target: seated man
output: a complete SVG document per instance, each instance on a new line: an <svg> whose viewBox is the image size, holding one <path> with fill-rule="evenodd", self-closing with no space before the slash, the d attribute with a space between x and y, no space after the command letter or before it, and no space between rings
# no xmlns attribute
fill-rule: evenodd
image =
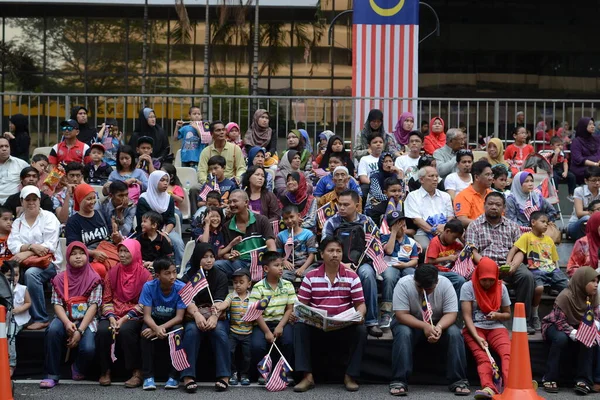
<svg viewBox="0 0 600 400"><path fill-rule="evenodd" d="M78 122L72 119L60 122L61 132L63 136L63 140L57 144L53 146L48 157L50 165L56 166L60 164L65 165L71 162L84 163L86 164L92 162L89 156L90 146L78 140L78 136L80 132Z"/></svg>
<svg viewBox="0 0 600 400"><path fill-rule="evenodd" d="M399 280L394 290L393 305L396 319L392 324L393 339L392 360L392 381L390 385L390 394L397 396L407 395L408 389L408 381L413 368L413 350L419 343L440 344L445 350L436 345L436 352L446 351L446 377L450 385L449 390L457 395L467 396L470 392L466 373L466 358L463 338L460 330L455 324L458 311L458 302L454 288L448 279L442 276L438 276L438 270L433 265L423 264L417 268L414 275L405 276Z"/></svg>
<svg viewBox="0 0 600 400"><path fill-rule="evenodd" d="M457 219L460 220L465 228L475 219L484 213L484 200L487 194L491 192L491 186L493 182L493 174L490 163L485 159L474 162L471 168L471 173L473 182L470 186L458 193L454 200L454 208Z"/></svg>
<svg viewBox="0 0 600 400"><path fill-rule="evenodd" d="M349 182L353 181L356 184L354 178L350 177L347 167L339 166L333 170L333 182L334 186L333 190L325 194L318 199L318 208L323 207L326 203L331 203L334 208L337 206L339 194L347 190L353 190L359 195L359 200L357 212L362 212L362 192L359 186L355 187Z"/></svg>
<svg viewBox="0 0 600 400"><path fill-rule="evenodd" d="M4 137L0 137L0 173L2 177L0 181L0 204L4 204L7 198L19 190L19 186L20 182L19 177L22 170L29 165L26 162L10 155L10 144L8 139Z"/></svg>
<svg viewBox="0 0 600 400"><path fill-rule="evenodd" d="M318 181L316 186L312 194L318 199L334 190L335 186L334 177L334 172L336 168L343 165L343 160L341 154L332 153L329 157L329 161L328 168L329 174L325 175ZM359 185L354 178L350 177L347 188L357 191L359 194L359 196L362 196L362 192Z"/></svg>
<svg viewBox="0 0 600 400"><path fill-rule="evenodd" d="M20 174L21 189L26 186L32 185L37 187L39 178L39 172L33 167L24 167ZM3 206L10 209L14 216L17 217L22 211L20 196L20 192L18 192L10 196L9 196ZM54 213L53 199L43 192L41 192L41 208L47 211Z"/></svg>
<svg viewBox="0 0 600 400"><path fill-rule="evenodd" d="M56 211L56 215L60 222L64 224L67 220L74 212L73 208L74 204L74 197L73 199L74 190L83 180L83 173L84 165L78 162L69 162L65 168L65 175L59 184L64 184L64 187L56 192L52 199L54 207Z"/></svg>
<svg viewBox="0 0 600 400"><path fill-rule="evenodd" d="M353 307L364 316L366 311L360 280L355 273L341 264L342 254L342 244L337 238L329 237L323 240L320 245L320 252L324 263L318 268L310 272L306 275L298 292L298 301L306 305L326 311L328 316L336 315ZM345 388L350 391L358 391L358 385L355 380L360 374L362 357L367 338L365 326L359 323L337 330L326 332L306 324L298 322L294 327L294 341L295 367L296 371L304 373L304 377L294 388L294 392L303 392L314 388L313 368L311 347L313 343L318 343L322 346L339 346L349 351L349 361L344 380Z"/></svg>
<svg viewBox="0 0 600 400"><path fill-rule="evenodd" d="M456 154L460 149L464 148L465 142L465 134L459 129L449 129L446 135L446 145L433 153L433 156L436 161L436 166L439 176L443 179L447 177L450 173L456 172L457 167Z"/></svg>

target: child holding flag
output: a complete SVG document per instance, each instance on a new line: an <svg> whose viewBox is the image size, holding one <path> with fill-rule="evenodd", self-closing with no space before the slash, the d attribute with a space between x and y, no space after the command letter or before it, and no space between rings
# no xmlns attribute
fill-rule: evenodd
<svg viewBox="0 0 600 400"><path fill-rule="evenodd" d="M293 311L293 306L297 299L294 287L291 282L282 279L283 273L283 262L278 252L266 251L263 255L262 260L263 268L267 277L255 284L250 295L250 304L270 297L269 304L257 320L258 329L254 329L251 339L252 357L253 363L257 363L267 351L267 343L272 343L279 341L284 357L288 360L292 360L293 350L293 328L288 322L289 318ZM258 383L262 383L260 377Z"/></svg>
<svg viewBox="0 0 600 400"><path fill-rule="evenodd" d="M297 207L293 205L289 205L284 208L282 214L284 223L288 229L281 232L277 235L276 242L277 251L283 258L284 271L282 278L293 282L297 278L301 278L308 272L314 268L313 264L317 250L316 237L312 231L302 228L302 222Z"/></svg>
<svg viewBox="0 0 600 400"><path fill-rule="evenodd" d="M511 319L509 291L499 278L499 269L497 264L488 257L482 257L470 280L462 286L460 300L465 327L462 332L466 346L470 349L477 363L477 368L481 383L482 389L475 392L475 398L492 398L493 394L502 393L502 382L508 379L511 345L508 331L502 322ZM490 357L490 349L495 351L499 355L502 366L502 372L499 371L496 361Z"/></svg>

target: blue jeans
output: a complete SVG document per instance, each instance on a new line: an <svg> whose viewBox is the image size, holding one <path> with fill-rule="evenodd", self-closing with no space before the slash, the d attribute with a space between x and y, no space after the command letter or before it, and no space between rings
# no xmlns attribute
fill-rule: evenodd
<svg viewBox="0 0 600 400"><path fill-rule="evenodd" d="M585 232L584 225L589 220L590 216L586 215L574 222L570 222L567 229L569 234L573 240L576 240L584 236L585 236Z"/></svg>
<svg viewBox="0 0 600 400"><path fill-rule="evenodd" d="M48 379L59 380L60 376L61 365L66 347L67 334L64 325L58 318L54 318L45 333L45 344L46 358L45 362ZM93 360L95 355L95 333L88 327L85 331L77 347L70 351L76 352L77 356L75 363L75 369L80 373L84 375L88 367Z"/></svg>
<svg viewBox="0 0 600 400"><path fill-rule="evenodd" d="M421 329L412 328L401 324L394 320L391 327L393 334L392 367L392 383L402 383L407 385L413 368L413 349L421 342L426 342L426 337ZM468 383L466 375L466 358L463 338L460 330L457 326L453 324L448 329L444 330L440 339L437 343L428 345L435 346L439 349L438 352L446 351L446 377L449 384L461 382Z"/></svg>
<svg viewBox="0 0 600 400"><path fill-rule="evenodd" d="M228 279L231 279L231 276L235 270L242 268L246 269L250 269L250 262L238 259L232 261L228 260L219 260L215 262L214 266L223 272L227 275Z"/></svg>
<svg viewBox="0 0 600 400"><path fill-rule="evenodd" d="M168 235L171 241L173 247L174 253L174 257L175 265L180 266L183 256L185 246L183 241L180 235L173 229Z"/></svg>
<svg viewBox="0 0 600 400"><path fill-rule="evenodd" d="M545 381L560 381L561 355L565 352L577 354L575 368L575 382L584 381L589 385L593 385L593 359L594 353L598 351L598 346L589 348L582 344L571 340L566 333L559 331L553 323L546 329L546 342L549 346L548 355L546 365L546 372L543 379ZM565 366L565 368L571 368L574 366Z"/></svg>
<svg viewBox="0 0 600 400"><path fill-rule="evenodd" d="M194 321L185 324L185 331L183 341L183 346L186 352L190 367L179 372L181 378L190 377L195 380L196 378L196 370L197 358L202 339L207 338L210 340L216 359L216 378L231 377L231 359L229 339L228 335L229 331L229 325L227 321L218 321L216 328L214 330L204 332L199 330Z"/></svg>
<svg viewBox="0 0 600 400"><path fill-rule="evenodd" d="M362 285L367 311L365 318L365 326L378 326L378 301L377 286L376 273L373 267L369 264L362 264L356 271L360 279Z"/></svg>
<svg viewBox="0 0 600 400"><path fill-rule="evenodd" d="M17 336L23 327L18 325L12 321L8 321L7 324L8 353L9 355L9 367L17 367L16 339Z"/></svg>
<svg viewBox="0 0 600 400"><path fill-rule="evenodd" d="M382 308L381 306L382 311L391 312L392 310L391 305L393 298L393 292L395 287L397 283L400 278L409 275L414 275L416 269L411 267L402 269L389 266L382 274L383 279L382 290Z"/></svg>
<svg viewBox="0 0 600 400"><path fill-rule="evenodd" d="M460 293L462 286L465 282L465 278L458 274L453 272L444 272L438 271L438 275L446 277L452 284L455 290L457 295L457 299L460 299ZM459 302L459 310L460 308L460 300Z"/></svg>
<svg viewBox="0 0 600 400"><path fill-rule="evenodd" d="M266 341L264 333L257 324L255 325L251 336L251 348L252 360L251 365L257 365L266 354L270 345ZM294 332L292 327L290 324L286 324L283 330L283 335L276 342L279 348L290 365L293 369L293 350ZM273 332L278 323L277 320L273 322L266 322L269 329ZM273 354L278 354L277 350L273 349Z"/></svg>
<svg viewBox="0 0 600 400"><path fill-rule="evenodd" d="M46 308L44 293L44 285L57 274L55 264L52 263L45 269L34 267L29 267L25 272L25 283L31 299L30 316L31 314L31 322L48 322L49 318Z"/></svg>

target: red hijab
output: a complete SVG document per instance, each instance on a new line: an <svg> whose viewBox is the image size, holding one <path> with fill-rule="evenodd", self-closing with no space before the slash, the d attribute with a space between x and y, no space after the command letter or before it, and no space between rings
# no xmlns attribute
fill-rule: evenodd
<svg viewBox="0 0 600 400"><path fill-rule="evenodd" d="M477 303L482 312L486 315L499 310L501 306L502 294L502 283L499 279L499 269L496 263L488 257L483 257L475 269L471 280L473 285L474 292ZM481 279L485 279L487 278L495 279L494 283L487 291L482 287L479 281Z"/></svg>
<svg viewBox="0 0 600 400"><path fill-rule="evenodd" d="M597 212L592 214L586 225L586 236L588 240L590 261L590 266L595 270L598 266L598 252L600 248L600 235L598 231L600 227L600 213Z"/></svg>
<svg viewBox="0 0 600 400"><path fill-rule="evenodd" d="M446 143L445 124L444 120L440 117L433 117L430 122L430 131L428 135L424 139L424 146L423 146L425 153L432 155L437 149L444 147ZM437 134L433 133L432 129L433 123L437 120L441 121L442 127L442 132Z"/></svg>
<svg viewBox="0 0 600 400"><path fill-rule="evenodd" d="M73 193L74 201L74 210L79 212L80 208L80 204L83 199L89 194L94 192L94 190L90 185L84 183L77 185L77 186L74 190L74 195Z"/></svg>
<svg viewBox="0 0 600 400"><path fill-rule="evenodd" d="M54 289L61 299L66 300L65 295L64 286L65 276L67 277L69 298L82 296L87 298L91 293L101 282L100 276L94 271L89 262L81 268L75 268L70 265L69 258L74 248L78 248L84 251L86 257L89 261L89 254L87 248L82 242L74 241L67 248L65 256L66 258L66 270L60 273L53 278L52 283Z"/></svg>
<svg viewBox="0 0 600 400"><path fill-rule="evenodd" d="M123 302L129 303L137 301L144 285L148 281L150 276L150 272L144 268L141 253L141 245L137 240L131 239L125 239L118 247L125 246L132 255L132 262L128 265L118 264L107 273L114 296Z"/></svg>
<svg viewBox="0 0 600 400"><path fill-rule="evenodd" d="M281 202L284 207L288 205L293 205L297 206L301 217L305 217L310 210L311 205L314 198L312 194L308 195L308 187L306 179L303 172L294 172L288 173L286 181L291 177L293 179L298 183L298 188L295 193L288 192L281 198Z"/></svg>

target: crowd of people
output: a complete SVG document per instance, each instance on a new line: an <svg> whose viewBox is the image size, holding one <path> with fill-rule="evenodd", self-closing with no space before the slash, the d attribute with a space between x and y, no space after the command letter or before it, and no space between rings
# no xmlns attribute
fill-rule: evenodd
<svg viewBox="0 0 600 400"><path fill-rule="evenodd" d="M14 322L9 330L11 372L18 366L14 339L21 329L46 330L45 377L39 387L48 389L58 385L66 352L73 380L85 379L96 356L100 361L100 385L111 385L111 365L120 358L131 375L124 386L155 390L155 352L169 350L173 363L165 389L198 389L196 366L203 343L212 347L216 362L215 391L226 391L230 385L250 385L253 365L259 365L259 384L282 378L299 393L313 388L316 345L336 347L346 362L344 388L356 392L367 335L378 339L389 329L393 337L390 395L407 396L416 346L430 345L447 354L446 377L450 392L463 397L472 393L467 377L466 348L474 355L481 383L475 398L490 398L499 391L490 362L489 350L499 357L499 374L506 382L510 359L510 343L504 322L511 318L509 288L526 309L527 333L541 332L550 349L542 388L549 392L558 392L560 355L576 351L575 390L582 395L600 389L600 366L593 370L600 348L583 342L577 333L580 323L591 314L599 327L598 264L600 236L600 140L591 117L579 120L572 139L567 125L554 133L540 125L534 139L548 141L540 156L550 167L542 183L535 182L542 169L519 113L510 146L495 137L484 142L486 156L476 159L462 129L448 128L439 116L415 130L415 115L403 112L392 134L385 131L383 112L372 109L351 150L331 131L321 132L315 144L305 129L292 129L279 147L268 110L257 109L244 136L236 122L204 121L198 107L189 108L189 122L178 121L172 139L181 140L181 165L197 169L199 185L183 188L169 154L169 139L150 107L141 110L138 128L126 145L116 120L108 120L97 130L89 126L86 108L77 106L60 126L63 137L47 156L22 151L23 117L11 118L11 131L0 138L0 258L14 267ZM575 207L567 231L577 241L566 274L559 269L557 247L562 235L554 223L558 213L547 197L548 181L565 182ZM362 320L328 332L299 319L293 307L299 303L312 307L331 317L354 309ZM192 204L191 236L195 243L190 261L182 265L185 244L176 227L183 201ZM299 381L266 372L265 354L273 345ZM538 312L545 289L557 295L552 313L544 317ZM46 308L44 288L50 282L53 319ZM186 300L185 292L200 281L207 287ZM261 306L261 312L253 322L246 321L245 314ZM66 254L62 254L59 238L66 238Z"/></svg>

